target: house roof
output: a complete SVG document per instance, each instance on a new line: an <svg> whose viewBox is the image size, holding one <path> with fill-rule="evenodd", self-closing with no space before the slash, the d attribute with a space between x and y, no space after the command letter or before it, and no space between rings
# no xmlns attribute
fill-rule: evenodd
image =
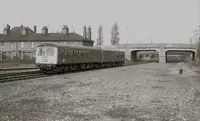
<svg viewBox="0 0 200 121"><path fill-rule="evenodd" d="M3 35L4 37L8 37L17 38L24 35L21 34L22 28L20 27L14 27L14 28L10 30L10 35ZM30 35L34 33L29 27L22 27L27 30L27 35Z"/></svg>
<svg viewBox="0 0 200 121"><path fill-rule="evenodd" d="M37 46L40 47L45 47L43 46L53 47L64 48L62 47L66 48L64 47L73 48L83 49L96 50L101 50L101 48L99 47L90 47L86 46L88 47L78 45L74 46L76 45L70 45L55 43L44 43Z"/></svg>
<svg viewBox="0 0 200 121"><path fill-rule="evenodd" d="M62 33L49 33L45 34L41 33L35 33L28 27L27 26L28 34L26 35L22 35L21 32L21 27L15 27L12 29L11 30L9 35L4 35L0 34L0 41L79 41L94 42L94 41L87 39L86 39L82 36L76 33L69 33L66 35Z"/></svg>
<svg viewBox="0 0 200 121"><path fill-rule="evenodd" d="M97 50L101 51L99 50L106 51L121 52L125 52L121 50L116 48L115 49L111 48L107 48L97 47L87 47L81 46L67 45L63 44L65 45L57 43L44 43L42 44L41 44L37 47L42 47L46 46L53 47L62 47L60 48L64 47L73 48L84 49L93 50Z"/></svg>

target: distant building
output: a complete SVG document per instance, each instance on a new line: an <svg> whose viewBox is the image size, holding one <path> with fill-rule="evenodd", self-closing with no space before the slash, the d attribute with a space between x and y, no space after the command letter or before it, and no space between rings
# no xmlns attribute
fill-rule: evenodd
<svg viewBox="0 0 200 121"><path fill-rule="evenodd" d="M86 31L86 27L84 26L83 32L83 36L80 35L76 33L69 33L69 29L68 26L64 26L61 33L50 33L49 34L48 29L45 25L42 29L42 33L37 33L37 29L35 25L33 30L32 31L29 27L25 27L21 25L20 27L15 27L11 29L10 25L7 25L4 29L3 34L0 34L0 61L17 60L24 60L28 61L29 60L33 60L34 62L36 48L39 44L47 42L56 43L66 44L70 45L93 46L94 41L91 38L91 29L89 26L88 30L88 34Z"/></svg>

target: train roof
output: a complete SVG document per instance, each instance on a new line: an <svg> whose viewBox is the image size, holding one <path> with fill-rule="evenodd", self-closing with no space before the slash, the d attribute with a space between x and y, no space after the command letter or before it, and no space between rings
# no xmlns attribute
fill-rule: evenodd
<svg viewBox="0 0 200 121"><path fill-rule="evenodd" d="M114 51L123 52L125 51L118 49L120 48L113 48L105 47L101 47L102 50L110 51Z"/></svg>
<svg viewBox="0 0 200 121"><path fill-rule="evenodd" d="M100 50L102 49L95 47L82 46L78 45L74 46L76 45L72 45L62 44L52 43L44 43L37 46L40 47L48 46L52 47L65 48L65 47L72 48L76 48L87 49Z"/></svg>
<svg viewBox="0 0 200 121"><path fill-rule="evenodd" d="M85 49L98 50L112 51L116 51L125 52L121 50L120 50L116 48L114 49L115 48L110 48L98 47L94 47L84 46L76 45L78 46L72 45L66 45L68 44L64 45L66 44L51 43L43 43L39 45L36 47L41 47L48 46L53 47L66 48L64 47L73 48Z"/></svg>

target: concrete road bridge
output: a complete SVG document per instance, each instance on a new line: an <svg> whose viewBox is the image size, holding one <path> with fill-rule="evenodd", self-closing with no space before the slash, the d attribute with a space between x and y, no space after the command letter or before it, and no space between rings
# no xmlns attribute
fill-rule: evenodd
<svg viewBox="0 0 200 121"><path fill-rule="evenodd" d="M154 51L158 52L159 60L159 62L164 63L166 62L166 58L168 53L171 52L187 52L191 53L192 59L194 60L196 56L196 44L187 44L171 43L157 43L151 44L147 43L149 44L120 44L116 47L120 49L120 50L124 50L126 55L126 59L127 59L134 62L135 61L137 61L137 52L144 51Z"/></svg>

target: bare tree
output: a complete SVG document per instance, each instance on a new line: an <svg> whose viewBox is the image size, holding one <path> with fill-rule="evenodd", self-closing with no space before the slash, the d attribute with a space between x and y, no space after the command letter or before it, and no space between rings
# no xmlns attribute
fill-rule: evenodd
<svg viewBox="0 0 200 121"><path fill-rule="evenodd" d="M98 46L102 46L103 42L103 29L102 25L100 25L98 31L97 45Z"/></svg>
<svg viewBox="0 0 200 121"><path fill-rule="evenodd" d="M196 55L197 59L198 63L199 63L200 57L200 37L198 37L197 46L197 57Z"/></svg>
<svg viewBox="0 0 200 121"><path fill-rule="evenodd" d="M118 45L120 40L119 35L119 30L117 22L115 22L112 28L111 33L111 44L114 45Z"/></svg>

